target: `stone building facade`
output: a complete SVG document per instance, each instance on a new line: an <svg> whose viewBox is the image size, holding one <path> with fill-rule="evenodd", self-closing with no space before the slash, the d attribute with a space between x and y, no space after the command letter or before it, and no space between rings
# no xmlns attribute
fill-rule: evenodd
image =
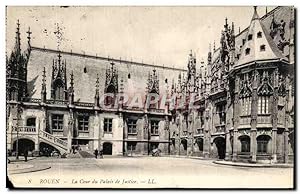
<svg viewBox="0 0 300 194"><path fill-rule="evenodd" d="M230 25L226 19L220 38L220 47L213 46L208 53L207 62L198 62L192 50L188 57L187 69L172 68L122 60L35 47L30 44L31 32L28 30L28 49L21 53L19 25L17 25L15 48L6 61L7 87L7 149L16 150L17 141L19 149L27 148L32 151L47 147L68 153L73 145L79 145L81 149L90 152L96 149L103 150L104 154L115 155L150 155L157 147L163 155L178 155L214 158L237 161L258 162L270 161L275 162L288 162L293 160L294 148L294 42L295 23L293 7L277 7L262 17L258 16L255 8L249 27L237 33L233 21Z"/></svg>

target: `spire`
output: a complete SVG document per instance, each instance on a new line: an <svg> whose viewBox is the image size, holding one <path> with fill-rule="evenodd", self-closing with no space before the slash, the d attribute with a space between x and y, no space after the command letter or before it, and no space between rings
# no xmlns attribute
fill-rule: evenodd
<svg viewBox="0 0 300 194"><path fill-rule="evenodd" d="M252 20L260 19L257 12L257 6L254 6L254 12L252 18Z"/></svg>
<svg viewBox="0 0 300 194"><path fill-rule="evenodd" d="M46 103L46 75L45 66L43 69L42 80L42 84L41 97L41 101L44 103Z"/></svg>
<svg viewBox="0 0 300 194"><path fill-rule="evenodd" d="M99 93L99 78L97 73L96 84L95 99L94 97L95 100L94 105L95 107L99 107L99 98L100 100Z"/></svg>
<svg viewBox="0 0 300 194"><path fill-rule="evenodd" d="M28 31L26 32L28 36L27 35L28 42L28 46L30 49L31 45L31 41L30 43L31 39L31 36L32 32L30 31L30 27L28 27Z"/></svg>
<svg viewBox="0 0 300 194"><path fill-rule="evenodd" d="M234 22L232 22L231 33L233 36L234 34Z"/></svg>
<svg viewBox="0 0 300 194"><path fill-rule="evenodd" d="M16 35L15 40L16 38L15 47L16 48L14 48L17 55L20 54L21 50L21 45L20 40L21 42L20 35L20 24L18 19L17 21Z"/></svg>
<svg viewBox="0 0 300 194"><path fill-rule="evenodd" d="M228 29L228 18L226 16L225 21L225 25L224 26L226 32Z"/></svg>
<svg viewBox="0 0 300 194"><path fill-rule="evenodd" d="M268 9L266 5L266 13L265 14L269 13L268 12Z"/></svg>
<svg viewBox="0 0 300 194"><path fill-rule="evenodd" d="M74 78L73 72L73 70L70 75L70 86L73 90L74 83L74 79L73 76Z"/></svg>
<svg viewBox="0 0 300 194"><path fill-rule="evenodd" d="M61 54L59 50L58 57L58 64L60 68L61 60Z"/></svg>
<svg viewBox="0 0 300 194"><path fill-rule="evenodd" d="M216 48L215 47L215 41L214 39L213 45L213 49L214 53Z"/></svg>
<svg viewBox="0 0 300 194"><path fill-rule="evenodd" d="M73 70L70 75L70 86L68 90L69 100L69 104L74 104L74 80L73 75L74 77L73 72Z"/></svg>
<svg viewBox="0 0 300 194"><path fill-rule="evenodd" d="M211 61L212 56L211 49L211 43L209 43L209 48L208 57L209 58L207 59L209 64Z"/></svg>

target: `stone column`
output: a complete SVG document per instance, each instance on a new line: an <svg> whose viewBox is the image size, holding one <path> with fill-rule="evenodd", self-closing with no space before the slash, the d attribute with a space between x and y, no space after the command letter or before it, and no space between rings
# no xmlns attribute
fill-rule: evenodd
<svg viewBox="0 0 300 194"><path fill-rule="evenodd" d="M235 79L234 102L234 112L233 121L234 119L233 126L233 144L232 161L237 161L237 141L238 141L237 137L239 122L239 95L238 97L240 87L239 86L240 79L238 75L237 74Z"/></svg>
<svg viewBox="0 0 300 194"><path fill-rule="evenodd" d="M256 137L257 133L257 132L256 128L252 129L250 131L250 148L251 162L255 163L256 161L257 145Z"/></svg>
<svg viewBox="0 0 300 194"><path fill-rule="evenodd" d="M176 133L175 140L175 154L178 156L180 153L180 138L178 133Z"/></svg>
<svg viewBox="0 0 300 194"><path fill-rule="evenodd" d="M204 158L209 158L210 154L211 143L210 140L210 130L209 123L211 115L210 107L208 107L209 105L206 108L205 113L204 128L204 132L203 149L203 154Z"/></svg>
<svg viewBox="0 0 300 194"><path fill-rule="evenodd" d="M230 130L226 129L226 136L225 134L226 142L226 149L225 160L230 160L231 158L230 153L232 152L231 148L230 135Z"/></svg>
<svg viewBox="0 0 300 194"><path fill-rule="evenodd" d="M256 162L257 146L257 142L256 138L257 134L257 117L258 111L257 113L258 101L258 96L257 92L258 78L259 74L257 70L254 70L254 74L253 87L252 95L251 112L251 121L250 126L251 124L250 137L250 148L251 162L255 163Z"/></svg>
<svg viewBox="0 0 300 194"><path fill-rule="evenodd" d="M290 131L286 128L284 131L284 163L288 163L289 157L288 158L289 152L289 147L288 143L289 137L288 138L289 132Z"/></svg>
<svg viewBox="0 0 300 194"><path fill-rule="evenodd" d="M276 148L277 142L276 144L277 140L277 128L273 128L272 131L272 163L276 163L277 161L277 156L276 151L277 153L277 146Z"/></svg>
<svg viewBox="0 0 300 194"><path fill-rule="evenodd" d="M226 145L225 160L229 160L231 159L231 155L232 151L230 139L231 135L230 134L231 129L233 129L232 122L233 116L232 111L233 113L232 106L232 99L230 93L229 82L229 78L226 85L227 91L227 95L226 112L226 124L225 133Z"/></svg>
<svg viewBox="0 0 300 194"><path fill-rule="evenodd" d="M34 149L35 151L39 151L39 142L37 137L37 142L35 142Z"/></svg>
<svg viewBox="0 0 300 194"><path fill-rule="evenodd" d="M277 162L277 153L276 155L277 149L276 145L277 143L277 132L278 114L278 91L279 73L277 68L274 72L274 91L272 105L272 110L273 108L272 115L272 127L273 125L272 132L272 162L275 163Z"/></svg>
<svg viewBox="0 0 300 194"><path fill-rule="evenodd" d="M124 117L123 120L123 155L126 156L128 155L127 144L129 143L127 142L128 136L128 129L126 119L128 119Z"/></svg>
<svg viewBox="0 0 300 194"><path fill-rule="evenodd" d="M238 131L239 130L235 129L233 131L233 150L232 161L235 161L233 162L237 161L237 150L238 136Z"/></svg>

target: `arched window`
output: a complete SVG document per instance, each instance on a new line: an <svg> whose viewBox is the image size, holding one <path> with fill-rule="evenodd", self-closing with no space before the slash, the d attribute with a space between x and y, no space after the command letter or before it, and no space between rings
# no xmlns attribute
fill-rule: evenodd
<svg viewBox="0 0 300 194"><path fill-rule="evenodd" d="M257 153L262 154L267 154L268 152L268 145L271 138L269 136L265 135L261 135L257 137Z"/></svg>
<svg viewBox="0 0 300 194"><path fill-rule="evenodd" d="M241 152L250 152L250 138L248 136L244 135L239 138L241 143Z"/></svg>
<svg viewBox="0 0 300 194"><path fill-rule="evenodd" d="M199 151L203 151L203 139L202 138L198 138L197 140L196 138L196 143L197 143L199 150Z"/></svg>

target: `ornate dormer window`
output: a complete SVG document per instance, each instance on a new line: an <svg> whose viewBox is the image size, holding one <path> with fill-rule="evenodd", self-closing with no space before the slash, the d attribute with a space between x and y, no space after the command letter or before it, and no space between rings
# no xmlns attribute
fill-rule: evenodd
<svg viewBox="0 0 300 194"><path fill-rule="evenodd" d="M245 55L249 55L250 53L250 48L246 48L245 51Z"/></svg>
<svg viewBox="0 0 300 194"><path fill-rule="evenodd" d="M248 37L248 41L252 40L253 35L251 34L249 34Z"/></svg>
<svg viewBox="0 0 300 194"><path fill-rule="evenodd" d="M257 38L262 38L262 32L258 32L257 34Z"/></svg>
<svg viewBox="0 0 300 194"><path fill-rule="evenodd" d="M67 88L66 71L66 61L62 61L61 59L61 55L59 52L58 57L58 59L53 60L52 73L51 92L51 98L55 100L67 100L68 96Z"/></svg>
<svg viewBox="0 0 300 194"><path fill-rule="evenodd" d="M106 106L110 106L113 105L116 97L116 95L118 92L118 73L115 67L113 66L115 65L112 61L111 63L111 67L106 70L106 74L105 89L104 93L106 94L105 101L104 99L104 103Z"/></svg>
<svg viewBox="0 0 300 194"><path fill-rule="evenodd" d="M266 46L265 45L261 45L260 48L261 53L262 52L266 50Z"/></svg>
<svg viewBox="0 0 300 194"><path fill-rule="evenodd" d="M152 103L150 102L154 102L156 97L157 99L159 96L159 83L158 74L155 69L154 69L152 74L149 73L148 75L147 92L147 102L152 104L148 104L150 105L147 107L152 108L158 108L158 103Z"/></svg>

